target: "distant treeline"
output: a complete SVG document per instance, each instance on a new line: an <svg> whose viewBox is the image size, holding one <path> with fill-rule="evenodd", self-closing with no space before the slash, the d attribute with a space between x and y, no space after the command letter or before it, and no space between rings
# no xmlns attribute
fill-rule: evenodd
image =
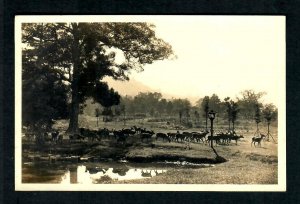
<svg viewBox="0 0 300 204"><path fill-rule="evenodd" d="M206 118L208 111L213 110L217 113L217 117L227 120L232 120L231 117L235 117L234 120L238 118L242 119L253 120L257 115L258 110L262 121L266 110L272 114L272 120L276 120L278 111L274 104L263 104L260 99L267 93L261 92L257 93L252 90L245 90L240 93L240 96L235 99L228 98L220 99L218 95L214 94L200 98L194 105L187 99L174 98L170 99L163 98L162 93L154 92L140 93L135 96L122 96L119 105L106 108L104 108L99 105L87 106L85 109L85 113L92 116L100 115L109 116L116 116L126 118L140 118L147 117L164 119L163 118L175 119L176 121L183 122L192 121L196 123Z"/></svg>

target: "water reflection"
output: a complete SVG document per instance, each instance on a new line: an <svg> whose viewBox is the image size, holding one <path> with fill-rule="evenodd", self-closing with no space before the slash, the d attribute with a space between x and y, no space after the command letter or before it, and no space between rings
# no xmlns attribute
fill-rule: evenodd
<svg viewBox="0 0 300 204"><path fill-rule="evenodd" d="M150 178L159 174L166 172L166 170L160 170L140 169L118 168L108 168L106 169L97 167L93 168L87 168L86 166L82 165L75 168L71 168L62 176L62 180L61 183L75 183L84 184L101 183L102 179L103 178L115 180L126 180L137 179Z"/></svg>

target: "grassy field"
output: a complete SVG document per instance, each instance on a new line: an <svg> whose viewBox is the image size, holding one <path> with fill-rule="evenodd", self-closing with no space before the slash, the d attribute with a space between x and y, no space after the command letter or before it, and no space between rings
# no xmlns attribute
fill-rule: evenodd
<svg viewBox="0 0 300 204"><path fill-rule="evenodd" d="M147 179L121 181L106 179L104 183L112 183L116 184L123 183L158 184L164 183L167 184L278 184L278 145L271 140L269 142L263 141L261 147L251 147L251 140L256 130L256 126L254 122L245 121L237 124L236 128L236 132L245 136L236 146L233 142L229 145L217 145L215 148L219 155L227 159L227 162L216 164L208 168L169 169L166 173ZM173 156L196 158L214 158L215 156L209 145L193 143L191 143L191 149L186 149L184 143L169 142L157 141L153 139L148 143L143 143L138 140L129 141L131 144L126 151L126 157L145 157L166 155ZM96 118L86 116L80 116L80 126L92 129L102 128L105 127L109 129L120 129L130 127L134 125L153 130L156 132L177 132L172 126L166 126L165 123L149 122L145 120L127 121L125 126L123 122L111 122L105 123L100 121L97 128ZM66 129L67 125L66 121L57 121L55 128ZM270 126L273 138L277 141L277 126ZM226 125L220 123L215 125L216 130L225 130ZM261 124L260 131L266 134L266 128ZM184 130L185 131L199 131L199 129L193 128ZM105 149L105 144L97 146L100 153L101 147ZM154 148L149 145L149 143L154 144Z"/></svg>
<svg viewBox="0 0 300 204"><path fill-rule="evenodd" d="M216 149L220 155L228 160L227 162L219 164L213 165L213 167L205 168L200 168L180 170L174 170L170 169L166 174L156 176L150 179L126 181L111 181L114 183L151 183L184 184L259 184L277 184L277 179L278 169L277 145L269 142L262 145L262 148L255 148L250 146L250 142L247 140L241 141L238 145L222 146L217 146ZM200 144L192 144L192 150L181 150L180 152L176 151L176 154L180 154L190 156L195 156L195 154L214 157L212 150L208 147ZM173 154L168 150L159 150L167 152L169 154ZM139 152L133 152L133 154L137 154ZM171 143L167 146L173 145Z"/></svg>

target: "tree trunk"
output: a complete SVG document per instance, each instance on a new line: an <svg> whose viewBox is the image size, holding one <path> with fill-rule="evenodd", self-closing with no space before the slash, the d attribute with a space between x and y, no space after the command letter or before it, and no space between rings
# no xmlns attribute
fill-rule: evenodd
<svg viewBox="0 0 300 204"><path fill-rule="evenodd" d="M211 122L211 138L212 136L211 141L211 147L215 153L217 157L218 156L219 156L216 152L214 148L213 147L213 120L211 119L210 118Z"/></svg>
<svg viewBox="0 0 300 204"><path fill-rule="evenodd" d="M123 117L124 127L126 124L126 113L124 108L124 119Z"/></svg>
<svg viewBox="0 0 300 204"><path fill-rule="evenodd" d="M268 121L267 126L268 124L267 137L267 141L269 141L270 132L269 128L270 124Z"/></svg>
<svg viewBox="0 0 300 204"><path fill-rule="evenodd" d="M79 59L80 55L79 42L78 28L78 24L74 23L72 24L73 30L74 41L72 51L73 69L73 73L71 87L71 97L72 95L71 102L70 119L69 126L67 132L72 133L78 133L78 126L79 106L79 89L78 85L79 79L79 65L80 61Z"/></svg>
<svg viewBox="0 0 300 204"><path fill-rule="evenodd" d="M181 125L182 121L182 114L183 113L179 112L179 122Z"/></svg>
<svg viewBox="0 0 300 204"><path fill-rule="evenodd" d="M67 132L72 133L77 133L78 131L78 124L79 106L78 91L78 87L77 89L75 88L73 89L72 87L72 100L71 104L70 119L69 127L67 131Z"/></svg>
<svg viewBox="0 0 300 204"><path fill-rule="evenodd" d="M206 112L206 124L205 122L206 126L205 125L206 132L208 130L207 127L208 116Z"/></svg>

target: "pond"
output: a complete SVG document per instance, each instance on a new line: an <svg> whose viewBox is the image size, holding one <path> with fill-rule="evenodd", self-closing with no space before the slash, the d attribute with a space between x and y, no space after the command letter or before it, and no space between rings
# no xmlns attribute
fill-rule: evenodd
<svg viewBox="0 0 300 204"><path fill-rule="evenodd" d="M195 164L184 162L169 162L143 163L130 163L125 161L117 162L85 162L81 163L61 162L57 162L53 163L44 161L35 161L33 162L24 162L22 166L22 183L48 183L81 184L99 184L108 183L114 180L148 179L155 176L166 173L168 171L175 168L199 168L210 167L214 165L199 164Z"/></svg>

